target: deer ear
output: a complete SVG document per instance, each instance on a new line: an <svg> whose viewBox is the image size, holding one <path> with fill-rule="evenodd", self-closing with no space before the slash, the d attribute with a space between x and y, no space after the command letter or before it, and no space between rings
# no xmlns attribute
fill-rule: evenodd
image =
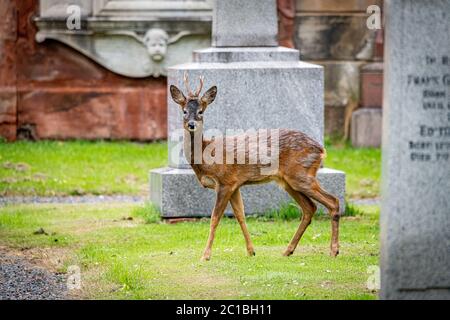
<svg viewBox="0 0 450 320"><path fill-rule="evenodd" d="M210 104L215 100L217 93L217 88L218 87L214 86L205 92L201 99L202 102L206 105L205 107Z"/></svg>
<svg viewBox="0 0 450 320"><path fill-rule="evenodd" d="M171 84L170 89L171 96L174 102L180 105L184 105L186 101L186 99L184 95L176 86L172 85Z"/></svg>

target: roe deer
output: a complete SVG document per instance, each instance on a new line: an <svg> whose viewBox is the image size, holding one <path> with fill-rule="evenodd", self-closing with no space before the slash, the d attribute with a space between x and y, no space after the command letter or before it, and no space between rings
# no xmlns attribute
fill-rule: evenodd
<svg viewBox="0 0 450 320"><path fill-rule="evenodd" d="M321 145L303 133L298 131L283 129L278 130L278 168L262 175L261 170L268 166L260 162L239 164L236 161L232 164L216 163L206 164L202 161L196 161L193 148L201 146L201 153L213 142L203 137L203 113L209 104L214 101L217 94L217 87L213 86L200 97L200 93L203 86L203 77L200 77L200 85L195 92L191 91L186 72L183 79L187 90L187 97L174 85L170 85L170 93L173 101L179 105L184 115L183 119L184 135L184 152L187 159L201 184L216 191L216 202L211 215L210 232L202 260L209 260L216 229L229 201L235 216L242 230L246 243L247 251L250 256L255 255L254 248L245 221L244 207L239 188L244 185L276 181L297 202L303 212L299 227L283 255L288 256L293 253L317 209L314 200L324 205L328 210L331 216L332 231L331 244L331 256L335 256L339 253L338 232L340 215L339 210L339 200L321 188L316 178L316 174L326 153ZM256 152L255 146L250 143L250 137L242 136L228 137L224 140L233 142L239 138L246 142L241 146L234 146L232 151L235 158L238 148L244 148L246 159ZM269 147L273 143L270 134L266 137Z"/></svg>

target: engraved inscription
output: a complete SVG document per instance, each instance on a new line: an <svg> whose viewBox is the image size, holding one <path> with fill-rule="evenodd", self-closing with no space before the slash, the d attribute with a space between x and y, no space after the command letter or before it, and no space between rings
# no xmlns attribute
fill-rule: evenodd
<svg viewBox="0 0 450 320"><path fill-rule="evenodd" d="M450 62L450 58L446 55L440 57L427 55L424 60L425 66L438 66L440 71L432 74L411 74L407 75L407 85L415 90L419 90L421 93L420 111L431 113L433 117L442 117L443 112L445 114L444 125L434 126L423 123L419 124L416 129L417 135L416 139L408 141L409 157L412 162L426 162L431 161L446 162L450 162Z"/></svg>

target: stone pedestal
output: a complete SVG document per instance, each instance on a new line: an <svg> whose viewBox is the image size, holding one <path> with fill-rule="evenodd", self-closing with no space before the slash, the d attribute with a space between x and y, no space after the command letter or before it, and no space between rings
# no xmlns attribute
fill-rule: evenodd
<svg viewBox="0 0 450 320"><path fill-rule="evenodd" d="M386 27L384 89L382 200L381 221L381 299L450 299L450 101L450 0L417 1L413 0L386 0Z"/></svg>
<svg viewBox="0 0 450 320"><path fill-rule="evenodd" d="M188 73L194 88L194 82L201 75L205 77L204 90L214 85L218 88L217 98L204 114L204 134L226 134L234 130L256 130L264 128L288 128L302 131L323 144L324 116L323 97L323 67L299 61L299 54L297 50L274 46L271 40L272 27L276 28L276 19L266 19L267 13L260 13L265 7L270 14L275 7L275 0L251 1L247 5L258 3L264 4L248 14L251 18L235 23L240 23L239 28L233 25L234 30L244 30L255 27L253 21L265 20L264 27L259 32L267 32L267 37L258 37L258 47L250 47L255 43L249 40L242 42L242 38L235 35L236 43L242 45L249 43L244 47L215 47L194 52L194 62L172 67L168 69L168 86L173 85L184 87L182 80L184 73ZM203 188L197 180L185 159L182 148L183 130L181 109L169 98L168 103L169 153L169 168L158 169L151 172L151 199L160 209L164 217L187 216L209 216L215 200L214 192ZM261 213L289 201L289 197L275 185L258 185L243 188L243 198L247 214ZM320 173L320 180L324 187L341 199L342 210L344 207L345 173L324 169ZM222 5L215 7L215 20L228 19L231 11L236 10L243 1L232 0L227 3L225 12L220 13ZM215 24L214 35L219 37L230 32L228 24L222 21ZM224 1L217 1L216 5Z"/></svg>

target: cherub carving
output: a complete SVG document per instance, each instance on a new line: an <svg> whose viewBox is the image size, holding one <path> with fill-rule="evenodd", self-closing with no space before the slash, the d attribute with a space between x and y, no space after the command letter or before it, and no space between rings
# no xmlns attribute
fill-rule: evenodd
<svg viewBox="0 0 450 320"><path fill-rule="evenodd" d="M133 31L115 31L107 33L110 35L125 35L133 37L145 46L149 55L154 62L159 62L163 61L167 53L167 49L168 45L177 42L181 38L191 33L188 31L182 31L175 35L170 38L168 34L165 30L157 28L152 28L147 31L143 37Z"/></svg>
<svg viewBox="0 0 450 320"><path fill-rule="evenodd" d="M167 52L167 47L169 39L168 33L161 29L154 28L147 31L143 39L143 41L147 48L149 54L153 61L158 62L164 59Z"/></svg>
<svg viewBox="0 0 450 320"><path fill-rule="evenodd" d="M151 28L145 32L140 32L133 30L114 30L75 34L71 32L49 32L39 31L36 35L36 41L41 42L47 39L52 39L60 41L77 50L111 71L124 76L135 78L156 77L167 75L167 67L190 61L192 50L208 47L211 43L208 35L189 31L183 31L175 33L169 32L159 28ZM193 36L184 41L180 41L184 36Z"/></svg>

